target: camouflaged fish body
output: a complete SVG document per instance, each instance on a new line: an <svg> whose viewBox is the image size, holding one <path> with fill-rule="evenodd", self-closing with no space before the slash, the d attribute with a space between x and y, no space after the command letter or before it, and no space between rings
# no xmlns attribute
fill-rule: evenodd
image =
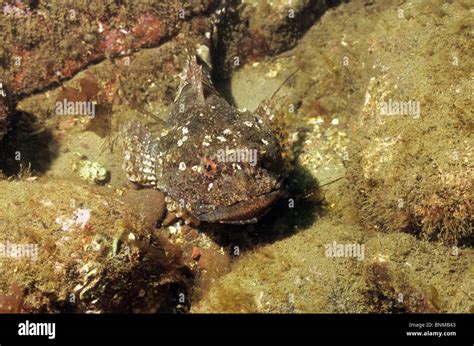
<svg viewBox="0 0 474 346"><path fill-rule="evenodd" d="M281 155L279 143L271 131L260 118L249 112L238 110L230 105L215 89L209 77L208 69L200 67L193 56L185 70L169 120L169 128L156 137L143 125L135 123L127 123L124 128L125 145L124 156L124 168L127 172L129 180L140 185L157 188L166 193L199 220L208 222L235 223L243 224L256 222L282 194L280 176L276 173L281 166ZM249 160L253 153L255 160Z"/></svg>

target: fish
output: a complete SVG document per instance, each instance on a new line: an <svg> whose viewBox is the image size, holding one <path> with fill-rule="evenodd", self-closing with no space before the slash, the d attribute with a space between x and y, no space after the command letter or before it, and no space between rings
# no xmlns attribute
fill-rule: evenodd
<svg viewBox="0 0 474 346"><path fill-rule="evenodd" d="M124 146L123 155L123 168L126 172L128 180L141 187L158 189L179 206L180 215L187 214L199 224L201 222L231 224L246 224L258 222L285 193L282 176L278 173L283 164L280 144L272 130L259 115L246 110L240 110L231 105L215 88L210 77L210 67L204 62L198 63L195 55L191 55L186 64L172 109L166 122L166 128L158 134L153 134L149 127L135 121L128 121L121 127Z"/></svg>

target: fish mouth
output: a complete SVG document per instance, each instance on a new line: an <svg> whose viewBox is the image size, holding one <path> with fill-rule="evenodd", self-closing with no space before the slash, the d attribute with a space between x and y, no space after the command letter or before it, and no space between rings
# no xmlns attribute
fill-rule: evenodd
<svg viewBox="0 0 474 346"><path fill-rule="evenodd" d="M278 200L286 195L285 190L276 190L251 198L247 200L238 202L229 206L219 207L212 211L202 214L198 216L199 220L211 223L236 224L248 224L255 223L270 210L271 206Z"/></svg>

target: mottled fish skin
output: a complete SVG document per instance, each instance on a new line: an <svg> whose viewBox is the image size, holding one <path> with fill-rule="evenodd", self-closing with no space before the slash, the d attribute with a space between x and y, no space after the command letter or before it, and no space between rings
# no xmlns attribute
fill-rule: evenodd
<svg viewBox="0 0 474 346"><path fill-rule="evenodd" d="M157 186L156 177L156 160L161 149L159 143L156 139L150 132L148 128L142 124L133 122L127 122L122 129L124 136L123 168L127 173L129 181L147 187L153 187Z"/></svg>
<svg viewBox="0 0 474 346"><path fill-rule="evenodd" d="M246 111L240 111L233 107L215 90L209 77L208 69L200 67L194 57L190 59L177 95L174 106L169 118L169 128L154 138L145 126L135 123L127 123L124 128L125 137L124 166L130 181L146 186L153 186L166 193L201 221L216 223L254 223L284 194L281 190L281 179L277 172L282 166L280 145L273 133L258 116ZM218 154L233 149L246 151L254 149L257 154L256 165L249 162L224 162Z"/></svg>

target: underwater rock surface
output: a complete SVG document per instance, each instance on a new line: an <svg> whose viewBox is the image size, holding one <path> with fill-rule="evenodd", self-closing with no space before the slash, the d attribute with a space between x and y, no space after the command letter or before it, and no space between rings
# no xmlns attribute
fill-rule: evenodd
<svg viewBox="0 0 474 346"><path fill-rule="evenodd" d="M182 251L163 237L153 235L153 228L143 223L141 217L133 212L114 195L95 187L56 178L37 181L27 178L22 181L0 181L1 192L10 198L1 200L0 205L3 210L9 210L9 214L0 216L0 238L9 240L2 243L2 265L0 270L2 297L14 295L15 291L12 287L21 292L22 306L15 308L20 312L143 312L171 311L177 307L177 290L185 292L190 275L182 261ZM45 197L45 188L50 192ZM0 308L1 312L8 312L4 308Z"/></svg>
<svg viewBox="0 0 474 346"><path fill-rule="evenodd" d="M391 11L382 15L373 36L374 52L374 63L361 114L351 120L351 145L349 149L348 175L361 216L365 223L384 231L405 231L419 235L423 238L453 244L472 241L474 221L474 181L472 115L469 72L472 68L469 48L472 44L469 31L461 14L468 9L460 3L444 4L436 10L422 4L406 4L398 8L404 16L394 21ZM409 34L418 31L416 37ZM423 30L428 26L433 30Z"/></svg>
<svg viewBox="0 0 474 346"><path fill-rule="evenodd" d="M13 94L17 95L30 93L35 90L43 89L53 84L57 85L63 80L71 77L90 64L112 56L127 55L140 48L155 46L176 35L183 28L185 32L195 27L187 25L190 20L203 14L212 7L217 5L218 1L204 0L191 2L171 1L150 3L131 1L125 1L118 4L112 1L100 2L92 4L84 2L71 2L67 7L60 3L39 1L28 5L18 2L21 6L11 5L2 9L2 19L0 23L0 36L3 43L0 52L0 73L4 83L10 82Z"/></svg>
<svg viewBox="0 0 474 346"><path fill-rule="evenodd" d="M261 247L255 251L243 255L231 272L221 277L205 294L203 298L192 306L192 313L310 313L314 312L329 313L410 313L447 312L451 311L472 312L472 299L468 297L469 279L472 274L472 265L469 261L473 254L469 250L454 254L450 248L441 248L427 242L421 242L409 234L391 234L367 237L363 229L326 217L308 229L299 232L285 239ZM335 242L339 244L365 244L365 250L359 257L327 256L327 245ZM459 284L453 285L451 280Z"/></svg>
<svg viewBox="0 0 474 346"><path fill-rule="evenodd" d="M216 25L219 33L216 49L219 58L216 62L216 68L223 74L214 76L219 79L225 79L229 78L233 70L238 69L245 64L261 60L266 57L281 53L294 47L297 42L316 20L320 16L329 8L341 2L337 0L298 0L289 2L285 0L269 1L250 0L238 4L233 11L227 11L221 25Z"/></svg>

